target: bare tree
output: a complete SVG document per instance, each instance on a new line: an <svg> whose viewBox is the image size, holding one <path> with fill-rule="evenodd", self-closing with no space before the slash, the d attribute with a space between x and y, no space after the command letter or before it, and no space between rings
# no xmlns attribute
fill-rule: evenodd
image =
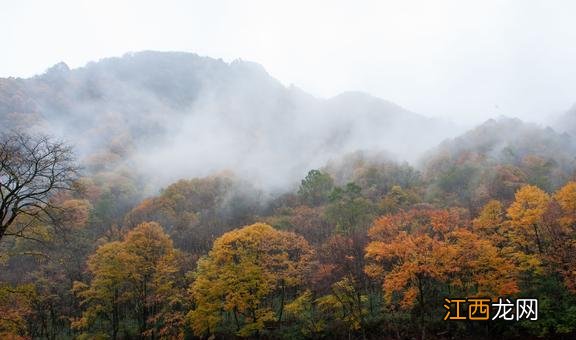
<svg viewBox="0 0 576 340"><path fill-rule="evenodd" d="M71 148L63 143L51 140L48 136L31 136L25 133L11 132L0 135L0 241L5 236L25 237L24 230L33 223L50 217L50 213L55 207L51 200L54 194L63 190L70 190L78 172ZM13 230L8 229L16 221L18 217L24 215L28 216L27 223Z"/></svg>

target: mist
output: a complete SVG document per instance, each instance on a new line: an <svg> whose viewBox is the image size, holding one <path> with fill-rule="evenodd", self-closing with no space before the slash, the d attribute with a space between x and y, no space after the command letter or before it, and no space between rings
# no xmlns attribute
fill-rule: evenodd
<svg viewBox="0 0 576 340"><path fill-rule="evenodd" d="M3 5L0 14L0 293L0 339L145 339L175 338L316 339L575 338L576 293L576 46L575 1L494 0L480 1L442 0L272 1L22 0ZM475 320L493 321L480 327Z"/></svg>
<svg viewBox="0 0 576 340"><path fill-rule="evenodd" d="M107 58L73 70L63 63L59 63L40 75L29 79L7 80L5 97L20 96L27 99L13 102L2 110L8 112L34 112L39 115L32 126L69 141L75 148L87 170L94 173L122 169L142 177L149 195L179 179L205 176L224 171L231 173L267 192L279 192L293 189L309 170L323 167L329 162L356 151L385 152L392 161L414 163L422 153L446 138L457 135L462 130L450 122L413 113L395 104L362 92L346 92L328 99L315 97L294 86L287 87L267 73L263 66L252 62L239 60L228 63L221 60L185 53L148 51L127 54L119 58Z"/></svg>

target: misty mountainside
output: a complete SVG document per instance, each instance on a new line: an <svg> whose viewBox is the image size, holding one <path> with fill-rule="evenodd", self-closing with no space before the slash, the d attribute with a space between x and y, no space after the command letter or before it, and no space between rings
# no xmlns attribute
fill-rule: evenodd
<svg viewBox="0 0 576 340"><path fill-rule="evenodd" d="M392 103L358 92L346 92L329 99L318 99L297 88L282 85L257 64L241 61L229 63L185 53L142 52L95 62L71 71L63 62L30 79L0 79L1 196L10 221L0 237L0 339L118 339L155 338L294 339L471 338L576 338L576 319L556 317L575 314L576 295L576 137L567 129L551 128L511 118L491 119L462 134L448 123L412 113ZM542 320L511 323L508 329L497 323L480 328L468 321L455 328L439 319L446 313L445 296L535 296L543 301ZM67 144L76 151L81 174L77 176L75 161L69 161ZM61 148L58 139L65 139L65 152L52 151L53 157L46 155L51 145ZM13 129L39 135L20 138L4 131ZM60 190L51 180L68 171ZM38 190L41 204L29 193Z"/></svg>
<svg viewBox="0 0 576 340"><path fill-rule="evenodd" d="M471 130L455 138L444 141L438 146L438 150L445 151L455 156L459 156L464 152L473 150L490 158L503 161L517 162L529 153L543 157L574 158L576 149L576 141L572 135L567 133L560 133L549 127L543 127L536 124L524 122L516 118L499 117L501 118L491 119Z"/></svg>
<svg viewBox="0 0 576 340"><path fill-rule="evenodd" d="M555 122L553 126L557 130L562 132L566 132L576 137L576 103L566 112L559 117Z"/></svg>
<svg viewBox="0 0 576 340"><path fill-rule="evenodd" d="M549 191L555 190L576 175L576 138L572 134L558 132L552 128L524 122L518 119L501 117L497 119L491 119L458 137L443 142L424 156L421 166L425 180L433 184L429 191L430 196L437 196L452 192L454 201L465 202L472 208L481 206L491 197L497 196L509 201L513 199L515 191L523 185L532 184Z"/></svg>
<svg viewBox="0 0 576 340"><path fill-rule="evenodd" d="M97 171L121 166L144 175L162 185L177 179L208 175L218 171L229 170L262 186L280 188L301 178L309 169L321 166L331 159L358 150L387 150L395 159L414 161L424 151L457 132L450 123L415 114L387 101L359 92L347 92L329 99L316 98L293 86L286 87L272 77L259 64L238 60L230 63L189 53L146 51L92 62L78 69L69 69L65 63L57 64L41 75L28 79L0 78L0 121L2 128L35 129L55 135L71 142L88 168Z"/></svg>

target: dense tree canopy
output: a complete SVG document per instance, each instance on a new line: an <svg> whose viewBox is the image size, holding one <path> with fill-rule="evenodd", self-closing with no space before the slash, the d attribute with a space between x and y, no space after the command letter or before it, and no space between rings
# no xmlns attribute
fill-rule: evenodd
<svg viewBox="0 0 576 340"><path fill-rule="evenodd" d="M190 313L190 319L196 335L215 334L225 331L228 326L226 320L234 319L233 328L238 335L247 336L260 334L273 323L282 321L285 305L297 288L303 284L309 270L312 257L312 249L302 237L290 232L277 231L265 224L254 224L224 234L214 242L214 247L205 258L200 259L191 292L196 306Z"/></svg>
<svg viewBox="0 0 576 340"><path fill-rule="evenodd" d="M501 154L486 153L493 146L484 144L485 150L451 149L426 163L421 173L408 165L359 153L311 172L289 192L265 194L228 173L177 181L152 196L143 197L139 178L121 167L91 166L85 177L76 179L71 157L69 177L42 195L42 205L17 205L23 209L6 230L0 249L0 338L92 339L105 338L189 339L204 338L353 339L407 338L526 337L569 338L576 334L576 197L576 182L558 179L558 170L569 171L563 159L553 161L540 151L533 155L520 145L500 150ZM539 298L540 320L528 322L443 322L445 297ZM15 162L4 165L3 199L15 204L9 191L19 188L17 177L11 177ZM33 193L23 185L18 193ZM22 137L27 144L37 140Z"/></svg>
<svg viewBox="0 0 576 340"><path fill-rule="evenodd" d="M0 339L268 339L575 339L576 331L576 108L571 111L558 130L507 118L492 119L459 136L436 145L454 127L407 111L391 103L360 93L347 93L328 99L315 98L293 87L286 88L257 65L242 60L231 63L186 53L142 52L103 60L72 71L63 62L35 78L0 78ZM445 298L474 298L538 298L539 318L535 321L443 321ZM65 143L41 133L46 131L66 139Z"/></svg>

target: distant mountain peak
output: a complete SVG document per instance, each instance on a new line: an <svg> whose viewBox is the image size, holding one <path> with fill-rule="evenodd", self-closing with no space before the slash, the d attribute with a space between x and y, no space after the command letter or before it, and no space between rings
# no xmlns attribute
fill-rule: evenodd
<svg viewBox="0 0 576 340"><path fill-rule="evenodd" d="M69 66L64 62L62 61L58 63L47 69L44 74L45 76L49 76L62 75L68 73L70 70Z"/></svg>
<svg viewBox="0 0 576 340"><path fill-rule="evenodd" d="M239 174L276 185L280 177L286 182L299 178L302 173L344 153L360 150L390 150L401 159L413 161L426 149L455 132L446 122L418 115L390 102L363 92L349 91L328 99L316 98L295 86L287 87L268 74L261 64L240 59L230 62L186 52L141 51L102 59L71 70L63 63L56 65L39 77L17 81L6 80L6 86L0 88L0 117L16 112L33 112L42 117L46 124L76 145L80 154L88 159L97 154L109 154L112 160L119 155L123 160L140 164L150 177L173 178L232 168ZM165 173L152 171L159 163L176 170Z"/></svg>

